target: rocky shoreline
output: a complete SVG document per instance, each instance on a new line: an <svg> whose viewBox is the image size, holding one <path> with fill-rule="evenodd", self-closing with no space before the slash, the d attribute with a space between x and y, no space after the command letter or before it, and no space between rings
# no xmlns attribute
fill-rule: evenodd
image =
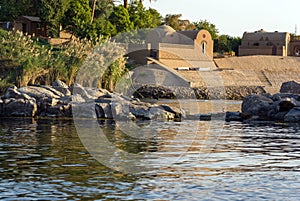
<svg viewBox="0 0 300 201"><path fill-rule="evenodd" d="M129 98L117 93L111 93L104 89L96 89L86 88L79 85L76 85L70 88L64 83L60 81L56 81L50 86L30 86L18 88L14 86L8 88L3 97L0 98L0 117L61 117L94 118L116 119L133 120L137 119L150 120L174 120L179 119L184 116L184 112L179 109L164 105L158 105L142 102L135 98Z"/></svg>
<svg viewBox="0 0 300 201"><path fill-rule="evenodd" d="M242 105L241 112L228 112L225 118L229 121L234 121L234 120L247 122L262 121L284 122L287 123L300 123L300 84L293 81L282 83L282 85L279 93L273 95L267 94L260 94L262 95L253 94L249 95L243 99Z"/></svg>
<svg viewBox="0 0 300 201"><path fill-rule="evenodd" d="M130 98L117 93L112 93L104 89L86 88L76 84L71 88L64 83L58 80L53 83L52 86L30 86L18 88L14 86L8 88L3 97L0 98L0 117L59 117L96 118L122 120L134 120L138 119L145 120L164 120L162 121L187 119L210 120L217 119L229 121L240 121L244 122L259 121L291 122L300 123L300 84L293 82L283 83L280 92L273 95L263 93L263 89L255 87L254 88L242 93L242 89L237 93L239 97L245 96L243 99L241 111L233 112L226 112L214 114L203 114L187 116L183 110L163 104L159 105L142 102L137 98ZM184 89L178 88L172 90L162 87L147 87L138 90L133 96L144 98L141 94L153 99L160 98L166 98L171 99L180 98L175 91L181 89L181 98L189 98L188 94L195 96L196 90L192 89ZM257 93L247 95L252 90ZM199 94L206 91L197 90ZM218 89L213 91L217 93Z"/></svg>

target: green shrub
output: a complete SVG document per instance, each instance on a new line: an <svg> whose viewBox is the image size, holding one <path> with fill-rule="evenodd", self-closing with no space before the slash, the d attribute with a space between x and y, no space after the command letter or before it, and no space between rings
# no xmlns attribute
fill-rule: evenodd
<svg viewBox="0 0 300 201"><path fill-rule="evenodd" d="M5 75L0 76L2 80L1 84L5 86L14 82L14 84L20 87L30 84L49 84L58 79L65 81L69 85L73 84L80 68L85 68L88 63L89 67L89 76L97 77L97 86L104 87L112 91L118 79L120 79L126 70L125 66L124 49L120 47L115 43L108 42L108 39L99 38L91 40L73 38L67 43L59 47L54 48L49 45L45 41L41 41L37 38L15 31L17 32L0 32L0 48L1 56L0 60L5 61L9 61L14 66L7 71L12 72L17 72L13 74L5 72ZM0 66L1 69L7 68L6 63L4 66ZM91 79L87 77L86 79L89 83ZM104 68L106 72L101 72Z"/></svg>

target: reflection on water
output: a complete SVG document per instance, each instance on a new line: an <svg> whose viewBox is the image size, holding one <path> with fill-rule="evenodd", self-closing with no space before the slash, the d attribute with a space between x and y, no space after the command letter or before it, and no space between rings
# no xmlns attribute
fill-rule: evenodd
<svg viewBox="0 0 300 201"><path fill-rule="evenodd" d="M141 122L137 125L143 129L150 128L156 130L156 134L147 138L138 138L127 135L121 130L125 127L119 123L103 121L99 123L110 142L119 149L132 153L140 153L145 152L159 154L162 160L171 160L170 165L159 166L160 160L147 160L148 166L159 167L137 174L127 174L110 169L101 164L90 155L82 144L77 134L72 120L26 119L0 119L0 200L129 200L228 200L287 200L300 200L300 133L298 125L253 125L238 123L188 121L178 122ZM179 158L175 150L181 150L182 139L190 146ZM196 133L191 135L192 128L197 128ZM181 135L180 139L175 135Z"/></svg>

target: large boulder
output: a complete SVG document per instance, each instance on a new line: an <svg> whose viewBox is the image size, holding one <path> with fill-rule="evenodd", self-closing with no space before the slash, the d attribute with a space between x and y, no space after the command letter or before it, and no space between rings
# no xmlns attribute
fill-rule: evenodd
<svg viewBox="0 0 300 201"><path fill-rule="evenodd" d="M282 93L277 93L270 97L273 101L279 101L286 98L292 98L296 100L296 101L300 101L300 94L283 93Z"/></svg>
<svg viewBox="0 0 300 201"><path fill-rule="evenodd" d="M2 116L11 117L34 117L37 111L37 105L35 99L20 99L8 98L10 99L5 99L3 105L3 109Z"/></svg>
<svg viewBox="0 0 300 201"><path fill-rule="evenodd" d="M71 104L63 104L59 103L55 105L47 107L40 116L55 117L72 117L72 111Z"/></svg>
<svg viewBox="0 0 300 201"><path fill-rule="evenodd" d="M287 122L300 122L300 107L296 107L292 109L284 116L284 121Z"/></svg>
<svg viewBox="0 0 300 201"><path fill-rule="evenodd" d="M16 99L23 98L23 94L20 92L19 92L17 87L16 86L12 86L10 87L6 90L3 98L5 99L14 98Z"/></svg>
<svg viewBox="0 0 300 201"><path fill-rule="evenodd" d="M90 102L78 103L72 103L72 110L73 118L91 118L95 119L98 118L96 110L95 102L91 101Z"/></svg>
<svg viewBox="0 0 300 201"><path fill-rule="evenodd" d="M154 106L154 107L149 108L148 113L147 111L146 116L144 116L145 119L154 120L159 120L163 121L174 120L175 118L175 114L167 111L162 108L163 107L158 106Z"/></svg>
<svg viewBox="0 0 300 201"><path fill-rule="evenodd" d="M300 107L300 103L298 101L291 97L292 98L287 97L282 99L277 102L277 110L280 112L289 111L295 107Z"/></svg>
<svg viewBox="0 0 300 201"><path fill-rule="evenodd" d="M73 95L79 95L85 99L93 99L93 96L89 95L85 88L82 86L78 84L74 84L73 88L72 86L72 91Z"/></svg>
<svg viewBox="0 0 300 201"><path fill-rule="evenodd" d="M281 85L280 92L281 93L287 93L300 94L300 84L294 81L288 81L290 82L285 82Z"/></svg>
<svg viewBox="0 0 300 201"><path fill-rule="evenodd" d="M98 119L99 118L113 119L114 117L112 110L111 103L109 102L104 102L100 103L96 103L95 108Z"/></svg>
<svg viewBox="0 0 300 201"><path fill-rule="evenodd" d="M92 98L97 99L99 97L103 96L107 96L111 95L111 93L105 89L89 88L85 88L85 90L89 96L94 97Z"/></svg>
<svg viewBox="0 0 300 201"><path fill-rule="evenodd" d="M179 108L168 106L170 105L161 104L163 105L159 105L160 108L166 111L174 114L175 116L173 117L178 118L184 118L186 117L185 112L185 111Z"/></svg>
<svg viewBox="0 0 300 201"><path fill-rule="evenodd" d="M51 90L48 89L50 88L46 88L37 86L25 86L27 87L22 87L17 90L21 93L26 94L31 97L35 98L36 100L40 100L46 97L47 98L54 98L58 99L63 96L61 95L59 95L57 91L55 92ZM53 90L55 90L54 88Z"/></svg>
<svg viewBox="0 0 300 201"><path fill-rule="evenodd" d="M62 81L60 80L56 80L52 83L52 87L58 91L59 91L65 95L71 95L71 91L69 89L68 85Z"/></svg>
<svg viewBox="0 0 300 201"><path fill-rule="evenodd" d="M54 94L60 97L66 96L65 95L65 94L61 92L50 86L38 86L40 87L50 91Z"/></svg>
<svg viewBox="0 0 300 201"><path fill-rule="evenodd" d="M250 95L245 97L242 103L242 113L252 116L256 116L260 118L261 119L269 119L270 111L272 111L274 109L273 100L263 95Z"/></svg>
<svg viewBox="0 0 300 201"><path fill-rule="evenodd" d="M150 108L145 105L131 104L129 107L129 112L130 112L135 116L138 118L143 118L147 117L148 119L148 109Z"/></svg>

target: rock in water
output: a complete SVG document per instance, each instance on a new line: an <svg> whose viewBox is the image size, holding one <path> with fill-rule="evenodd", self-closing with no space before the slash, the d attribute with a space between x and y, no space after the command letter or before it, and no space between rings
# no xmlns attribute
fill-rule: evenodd
<svg viewBox="0 0 300 201"><path fill-rule="evenodd" d="M36 98L34 99L39 100L45 98L45 97L50 98L54 98L58 99L62 96L60 96L46 88L35 86L28 86L26 87L22 87L18 89L19 92L25 94L26 94L31 97Z"/></svg>
<svg viewBox="0 0 300 201"><path fill-rule="evenodd" d="M287 93L300 94L300 84L294 81L290 81L288 82L284 82L281 86L280 93Z"/></svg>
<svg viewBox="0 0 300 201"><path fill-rule="evenodd" d="M163 105L159 105L159 107L160 107L164 110L171 113L175 114L175 118L182 118L182 117L184 118L186 116L184 111L178 108L172 107L171 106L162 104Z"/></svg>
<svg viewBox="0 0 300 201"><path fill-rule="evenodd" d="M284 116L284 121L287 122L300 122L300 107L296 107L292 109Z"/></svg>
<svg viewBox="0 0 300 201"><path fill-rule="evenodd" d="M265 96L261 95L250 95L246 97L245 97L242 104L242 113L248 114L252 116L257 116L262 119L268 119L270 111L273 109L273 100Z"/></svg>
<svg viewBox="0 0 300 201"><path fill-rule="evenodd" d="M34 117L37 110L37 105L35 99L17 99L9 98L11 99L6 99L4 100L3 109L3 113L2 111L3 116L10 117Z"/></svg>
<svg viewBox="0 0 300 201"><path fill-rule="evenodd" d="M290 110L298 105L300 106L298 102L299 101L297 101L293 98L287 98L289 97L282 99L278 102L278 106L277 107L279 112L289 111Z"/></svg>
<svg viewBox="0 0 300 201"><path fill-rule="evenodd" d="M243 119L240 112L226 112L225 115L226 113L225 120L228 121L242 121Z"/></svg>
<svg viewBox="0 0 300 201"><path fill-rule="evenodd" d="M22 93L18 91L17 87L16 86L12 86L8 88L5 93L3 98L5 99L14 98L16 99L23 98Z"/></svg>
<svg viewBox="0 0 300 201"><path fill-rule="evenodd" d="M68 85L60 80L56 80L52 83L52 87L57 90L64 94L65 95L71 95L71 93L69 89Z"/></svg>

